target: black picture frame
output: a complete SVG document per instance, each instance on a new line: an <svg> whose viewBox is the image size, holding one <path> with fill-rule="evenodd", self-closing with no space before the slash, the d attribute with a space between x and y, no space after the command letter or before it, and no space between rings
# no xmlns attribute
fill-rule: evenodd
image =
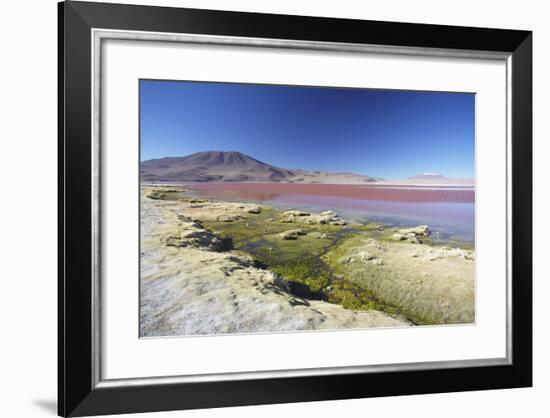
<svg viewBox="0 0 550 418"><path fill-rule="evenodd" d="M524 31L310 17L67 1L59 4L58 84L59 88L58 119L59 130L58 147L59 170L58 183L58 258L58 413L62 416L77 416L311 401L488 389L527 387L532 385L532 32ZM92 244L92 211L91 82L92 70L91 32L93 28L283 39L355 44L502 52L509 55L511 66L511 184L511 306L511 340L513 349L510 364L489 366L439 368L283 378L105 387L94 383L93 329Z"/></svg>

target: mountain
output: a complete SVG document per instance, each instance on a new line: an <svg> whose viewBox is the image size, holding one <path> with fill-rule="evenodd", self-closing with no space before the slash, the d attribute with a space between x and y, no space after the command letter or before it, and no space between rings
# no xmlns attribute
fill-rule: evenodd
<svg viewBox="0 0 550 418"><path fill-rule="evenodd" d="M183 157L169 157L145 161L140 164L141 181L168 181L191 182L224 181L245 182L249 181L260 182L281 182L294 175L292 171L278 168L262 162L236 151L209 151L197 153Z"/></svg>
<svg viewBox="0 0 550 418"><path fill-rule="evenodd" d="M422 173L408 178L408 180L447 180L448 178L440 174L434 173Z"/></svg>
<svg viewBox="0 0 550 418"><path fill-rule="evenodd" d="M403 185L432 186L456 186L471 187L475 186L475 178L456 179L454 178L449 178L443 175L435 173L422 173L405 179L399 180L389 180L377 179L380 185L386 185L390 186Z"/></svg>
<svg viewBox="0 0 550 418"><path fill-rule="evenodd" d="M361 183L377 181L372 177L349 173L334 173L317 171L295 170L280 168L260 161L236 151L205 151L182 157L168 157L143 161L140 165L140 172L141 180L147 182L155 181L176 182L206 182L210 181L233 182L277 182L300 183Z"/></svg>

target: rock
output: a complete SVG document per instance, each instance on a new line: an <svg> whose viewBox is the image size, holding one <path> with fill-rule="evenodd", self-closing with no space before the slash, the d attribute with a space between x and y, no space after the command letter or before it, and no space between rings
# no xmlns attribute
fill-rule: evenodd
<svg viewBox="0 0 550 418"><path fill-rule="evenodd" d="M189 216L207 222L233 222L245 220L254 216L252 213L260 213L264 209L257 204L246 204L239 202L232 202L212 200L204 200L203 203L190 203L188 199L177 203L185 212Z"/></svg>
<svg viewBox="0 0 550 418"><path fill-rule="evenodd" d="M392 235L392 239L398 241L406 240L407 238L407 236L403 234L399 233L395 233Z"/></svg>
<svg viewBox="0 0 550 418"><path fill-rule="evenodd" d="M296 210L289 210L284 212L285 215L294 216L300 216L298 217L306 216L310 216L311 214L307 212Z"/></svg>
<svg viewBox="0 0 550 418"><path fill-rule="evenodd" d="M383 226L379 226L377 229L380 231L384 231L385 229L385 227Z"/></svg>
<svg viewBox="0 0 550 418"><path fill-rule="evenodd" d="M312 237L312 238L323 239L327 239L328 237L329 236L325 233L317 232L313 232L308 235Z"/></svg>
<svg viewBox="0 0 550 418"><path fill-rule="evenodd" d="M357 255L361 261L375 265L382 265L384 264L382 260L370 253L365 251L361 251L357 253Z"/></svg>
<svg viewBox="0 0 550 418"><path fill-rule="evenodd" d="M268 284L272 285L286 292L290 292L290 288L288 282L285 281L282 277L277 274L270 271L267 271L265 275L262 277L264 282Z"/></svg>
<svg viewBox="0 0 550 418"><path fill-rule="evenodd" d="M243 219L243 217L239 215L231 214L222 214L217 217L217 220L220 222L230 222L237 221Z"/></svg>
<svg viewBox="0 0 550 418"><path fill-rule="evenodd" d="M250 255L242 253L233 254L229 253L227 256L227 260L233 261L233 262L237 263L239 267L251 267L256 265L256 262L254 258ZM229 270L232 271L234 270Z"/></svg>
<svg viewBox="0 0 550 418"><path fill-rule="evenodd" d="M407 238L407 241L411 243L417 244L421 244L423 243L422 240L417 237L417 236L409 234Z"/></svg>
<svg viewBox="0 0 550 418"><path fill-rule="evenodd" d="M402 232L397 232L392 235L392 239L398 241L406 241L411 243L420 244L423 242L413 233L408 233L406 234L402 233L403 230L399 230Z"/></svg>
<svg viewBox="0 0 550 418"><path fill-rule="evenodd" d="M204 229L200 221L197 220L182 214L178 214L177 217L178 221L182 221L181 225L186 228L191 228L191 227Z"/></svg>
<svg viewBox="0 0 550 418"><path fill-rule="evenodd" d="M284 217L280 222L287 223L301 223L309 225L316 225L320 224L323 225L327 224L336 225L347 225L347 222L340 217L332 211L324 211L319 214L313 214L306 212L295 210L292 210L283 212Z"/></svg>
<svg viewBox="0 0 550 418"><path fill-rule="evenodd" d="M474 256L472 251L464 250L460 248L450 248L446 246L443 246L430 253L428 256L428 261L434 261L438 259L453 258L461 258L465 260L472 261L474 260Z"/></svg>
<svg viewBox="0 0 550 418"><path fill-rule="evenodd" d="M429 227L426 225L422 225L411 228L407 228L401 229L398 231L402 234L407 235L412 234L416 236L428 236L430 233Z"/></svg>
<svg viewBox="0 0 550 418"><path fill-rule="evenodd" d="M159 200L163 199L167 197L166 193L163 192L159 190L154 190L156 189L149 191L146 193L146 197L147 197L154 200Z"/></svg>
<svg viewBox="0 0 550 418"><path fill-rule="evenodd" d="M375 240L371 238L366 239L368 240L364 240L365 245L379 250L383 250L383 247Z"/></svg>
<svg viewBox="0 0 550 418"><path fill-rule="evenodd" d="M301 235L306 235L307 233L306 231L299 229L292 229L294 230L290 230L282 232L279 235L280 238L286 240L295 240Z"/></svg>
<svg viewBox="0 0 550 418"><path fill-rule="evenodd" d="M201 221L198 219L190 217L186 215L181 214L177 214L177 219L186 223L192 223L198 228L203 228Z"/></svg>
<svg viewBox="0 0 550 418"><path fill-rule="evenodd" d="M145 195L147 197L154 200L159 200L163 199L167 197L167 194L172 193L184 192L186 190L182 189L165 187L156 187L158 188L153 188L147 191Z"/></svg>
<svg viewBox="0 0 550 418"><path fill-rule="evenodd" d="M357 254L360 257L361 261L368 261L372 260L376 258L375 256L365 251L362 251Z"/></svg>
<svg viewBox="0 0 550 418"><path fill-rule="evenodd" d="M464 252L464 253L460 255L460 256L466 260L468 260L472 261L474 258L472 253L470 253Z"/></svg>
<svg viewBox="0 0 550 418"><path fill-rule="evenodd" d="M338 259L338 263L343 264L348 264L354 261L353 257L349 256L343 256Z"/></svg>
<svg viewBox="0 0 550 418"><path fill-rule="evenodd" d="M279 236L280 238L286 240L295 240L298 238L297 234L291 234L284 232L283 232L279 234Z"/></svg>
<svg viewBox="0 0 550 418"><path fill-rule="evenodd" d="M222 237L204 228L198 223L191 221L183 221L181 224L181 228L179 234L172 235L167 238L165 242L167 246L178 247L186 247L190 246L200 248L206 248L217 251L227 251L233 249L233 243L231 237Z"/></svg>
<svg viewBox="0 0 550 418"><path fill-rule="evenodd" d="M347 225L347 222L340 218L336 219L333 219L328 222L329 224L343 226Z"/></svg>
<svg viewBox="0 0 550 418"><path fill-rule="evenodd" d="M332 211L324 211L319 215L314 218L317 223L322 224L342 225L342 226L347 224L347 222L345 221Z"/></svg>

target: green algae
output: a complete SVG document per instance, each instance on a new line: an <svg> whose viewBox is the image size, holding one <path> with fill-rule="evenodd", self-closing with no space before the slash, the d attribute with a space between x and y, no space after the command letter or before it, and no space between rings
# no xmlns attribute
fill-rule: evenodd
<svg viewBox="0 0 550 418"><path fill-rule="evenodd" d="M427 325L453 323L469 323L474 320L469 309L475 305L471 290L465 286L462 280L466 276L456 277L460 274L440 280L435 280L427 277L442 278L449 270L449 265L443 265L438 267L434 264L425 265L425 271L416 265L411 257L411 251L436 250L443 246L428 239L423 240L424 244L413 244L396 241L371 233L361 233L340 242L324 255L323 259L333 270L335 275L345 278L346 282L361 289L379 303L383 310L389 313L398 312L417 324ZM375 252L389 262L383 265L370 264L357 258L358 249L364 249L366 240L375 236L376 243L388 241L382 250ZM344 297L339 304L349 304Z"/></svg>
<svg viewBox="0 0 550 418"><path fill-rule="evenodd" d="M299 224L300 228L308 233L295 240L285 240L280 237L280 233L296 227L296 225L282 222L276 218L277 212L266 213L262 211L262 215L256 215L244 221L227 223L221 222L205 222L204 226L222 235L233 237L235 247L252 255L267 268L285 278L290 285L293 292L299 296L322 300L341 305L347 309L366 310L376 309L391 313L398 312L395 308L377 300L365 289L354 285L335 273L333 268L323 257L333 248L358 234L377 233L379 225L358 225L348 226ZM319 238L319 234L324 234L325 238Z"/></svg>

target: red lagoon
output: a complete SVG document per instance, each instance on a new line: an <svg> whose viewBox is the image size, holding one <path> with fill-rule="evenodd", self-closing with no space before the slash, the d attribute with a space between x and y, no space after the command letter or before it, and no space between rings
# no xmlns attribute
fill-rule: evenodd
<svg viewBox="0 0 550 418"><path fill-rule="evenodd" d="M280 195L297 194L315 196L327 196L347 198L352 199L406 202L438 202L475 203L475 193L473 188L458 186L416 186L372 185L324 184L265 183L210 182L206 183L193 184L192 188L204 195L223 196L264 201L269 201L275 199Z"/></svg>
<svg viewBox="0 0 550 418"><path fill-rule="evenodd" d="M475 219L475 191L473 187L457 186L419 186L326 184L261 183L209 182L189 185L195 193L201 196L231 200L239 200L271 203L278 206L309 208L315 210L334 210L345 216L358 220L365 219L396 225L412 225L420 223L429 224L432 229L452 237L469 241L474 241Z"/></svg>

